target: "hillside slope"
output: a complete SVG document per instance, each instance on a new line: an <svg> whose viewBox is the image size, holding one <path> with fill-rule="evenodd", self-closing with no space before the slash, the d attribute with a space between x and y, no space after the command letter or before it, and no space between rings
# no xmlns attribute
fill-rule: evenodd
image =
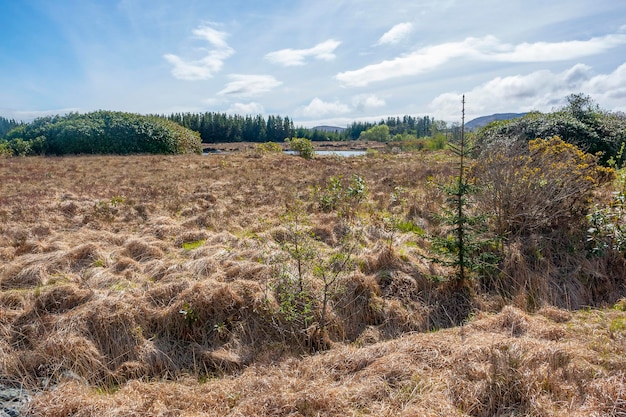
<svg viewBox="0 0 626 417"><path fill-rule="evenodd" d="M493 121L508 120L518 118L523 116L527 113L496 113L498 114L493 114L476 118L471 120L465 124L466 129L471 131L479 128L484 126Z"/></svg>

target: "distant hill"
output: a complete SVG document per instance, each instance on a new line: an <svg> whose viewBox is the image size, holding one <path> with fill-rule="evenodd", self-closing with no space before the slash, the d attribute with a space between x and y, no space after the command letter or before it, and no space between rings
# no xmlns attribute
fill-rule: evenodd
<svg viewBox="0 0 626 417"><path fill-rule="evenodd" d="M333 126L329 126L323 125L325 126L318 126L311 128L314 130L322 131L327 132L332 132L339 133L343 132L346 128Z"/></svg>
<svg viewBox="0 0 626 417"><path fill-rule="evenodd" d="M465 126L466 129L471 131L484 126L493 121L504 120L508 120L517 118L522 117L528 113L499 113L486 116L479 117L472 120L466 123Z"/></svg>

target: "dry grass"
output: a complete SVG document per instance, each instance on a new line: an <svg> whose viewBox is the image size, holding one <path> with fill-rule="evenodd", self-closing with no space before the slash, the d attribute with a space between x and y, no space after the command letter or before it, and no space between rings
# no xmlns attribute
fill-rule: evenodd
<svg viewBox="0 0 626 417"><path fill-rule="evenodd" d="M481 294L478 287L459 290L430 278L447 272L427 261L428 242L416 234L388 230L380 213L394 213L432 233L439 227L433 213L444 198L429 184L446 180L454 166L442 154L406 154L344 159L329 156L310 160L284 155L236 155L31 158L0 159L0 307L0 379L24 384L36 393L30 412L44 416L91 415L282 415L286 416L343 415L618 415L625 412L624 313L619 309L571 312L558 308L616 302L623 294L623 259L579 261L580 268L563 282L563 270L553 270L554 254L532 264L521 248L508 260L507 273L495 294ZM316 260L337 252L351 229L360 229L352 264L331 290L325 353L310 355L315 323L319 318L322 283L309 264L305 286L310 295L311 318L292 317L282 304L277 284L280 272L294 273L295 267L284 246L293 238L281 215L294 199L300 199L307 214L306 229L315 233L310 244ZM349 178L353 173L363 177L370 192L351 221L320 210L312 189L324 186L331 176ZM402 188L403 204L391 196ZM462 323L460 327L427 333Z"/></svg>
<svg viewBox="0 0 626 417"><path fill-rule="evenodd" d="M462 327L433 333L407 334L397 339L364 347L338 346L325 353L299 359L290 359L276 363L256 363L233 375L209 379L183 378L173 381L151 381L131 380L112 392L99 392L83 382L69 381L35 399L30 411L43 416L75 415L80 416L169 415L192 416L202 415L291 416L344 415L407 416L498 416L521 415L546 416L618 416L626 413L626 386L625 361L622 355L626 340L623 332L609 339L609 330L601 324L607 320L623 320L626 315L618 311L577 313L567 322L554 322L539 315L528 315L520 310L508 308L498 315L481 315ZM546 328L559 329L559 339L546 338Z"/></svg>

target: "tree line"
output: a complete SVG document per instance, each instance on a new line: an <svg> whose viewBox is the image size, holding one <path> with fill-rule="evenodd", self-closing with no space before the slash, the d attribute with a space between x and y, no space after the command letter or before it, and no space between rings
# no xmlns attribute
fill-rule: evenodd
<svg viewBox="0 0 626 417"><path fill-rule="evenodd" d="M175 113L168 115L160 115L161 118L175 122L184 127L199 133L203 143L234 142L283 142L297 133L292 121L287 117L270 115L266 119L259 115L253 117L249 116L234 115L223 113L207 112L203 113Z"/></svg>
<svg viewBox="0 0 626 417"><path fill-rule="evenodd" d="M175 113L168 115L160 115L159 117L172 121L199 133L203 143L234 142L283 142L288 139L294 137L304 138L313 141L346 141L359 139L362 133L374 127L384 125L389 127L389 135L393 136L402 135L411 135L417 138L432 136L437 132L444 131L447 127L445 122L436 120L428 116L422 117L417 117L406 115L402 117L391 117L375 122L353 122L345 128L335 131L301 127L295 127L293 122L288 116L270 115L265 119L262 115L252 116L235 115L224 113L206 112L204 113Z"/></svg>
<svg viewBox="0 0 626 417"><path fill-rule="evenodd" d="M191 113L190 112L155 115L148 116L174 122L183 127L198 133L202 143L237 142L283 142L293 137L304 138L313 141L346 141L362 139L366 139L369 135L361 136L362 133L381 126L387 126L389 139L410 136L417 138L432 136L447 129L446 123L427 116L423 117L416 117L408 115L402 117L391 117L375 122L356 121L344 128L340 128L335 131L298 126L294 126L293 120L287 116L271 115L264 117L260 115L253 116L249 115L244 116L217 112ZM36 119L30 123L24 123L0 117L0 139L9 139L9 133L16 128L22 128L30 132L39 129L43 125L47 125L54 122L59 118L70 120L76 118L77 112L63 116L48 116ZM11 136L23 138L21 133L15 134Z"/></svg>

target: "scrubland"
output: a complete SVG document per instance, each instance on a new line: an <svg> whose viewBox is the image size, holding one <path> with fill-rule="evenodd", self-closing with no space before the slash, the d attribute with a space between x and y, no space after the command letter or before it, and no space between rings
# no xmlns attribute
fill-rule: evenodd
<svg viewBox="0 0 626 417"><path fill-rule="evenodd" d="M0 383L23 385L33 393L27 412L44 416L202 416L314 416L321 415L430 416L626 416L626 308L624 284L625 262L618 256L591 257L530 244L510 247L497 276L459 288L450 277L455 271L432 261L429 236L443 228L438 215L446 199L437 186L455 174L455 164L446 153L374 154L356 158L320 157L310 160L288 155L242 153L233 155L41 157L0 159Z"/></svg>

